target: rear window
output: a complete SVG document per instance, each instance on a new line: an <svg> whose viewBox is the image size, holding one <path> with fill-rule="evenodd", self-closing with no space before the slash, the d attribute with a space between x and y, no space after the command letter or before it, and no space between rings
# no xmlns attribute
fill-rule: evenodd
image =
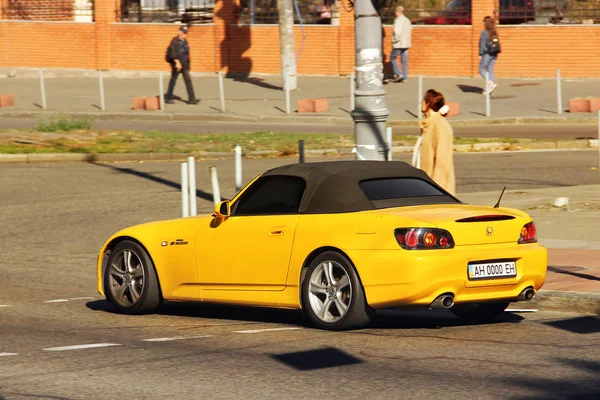
<svg viewBox="0 0 600 400"><path fill-rule="evenodd" d="M373 203L376 208L395 207L394 206L451 203L458 203L458 201L428 182L417 178L384 178L360 181L359 185L369 200Z"/></svg>

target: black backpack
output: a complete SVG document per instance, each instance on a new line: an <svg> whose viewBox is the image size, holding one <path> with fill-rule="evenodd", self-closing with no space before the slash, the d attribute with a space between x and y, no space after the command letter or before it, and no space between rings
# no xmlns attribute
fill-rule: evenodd
<svg viewBox="0 0 600 400"><path fill-rule="evenodd" d="M501 53L501 49L500 42L498 36L494 35L489 41L489 47L488 51L490 55L496 55L500 53Z"/></svg>

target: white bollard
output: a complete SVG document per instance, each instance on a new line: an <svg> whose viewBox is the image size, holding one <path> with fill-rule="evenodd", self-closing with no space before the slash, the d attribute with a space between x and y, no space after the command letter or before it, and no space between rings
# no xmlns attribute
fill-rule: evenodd
<svg viewBox="0 0 600 400"><path fill-rule="evenodd" d="M197 214L196 188L195 167L195 158L192 156L188 157L189 181L189 194L190 212L190 216L196 216Z"/></svg>
<svg viewBox="0 0 600 400"><path fill-rule="evenodd" d="M485 86L484 91L486 98L486 116L490 118L491 112L490 100L489 83L489 73L487 70L485 73Z"/></svg>
<svg viewBox="0 0 600 400"><path fill-rule="evenodd" d="M215 207L220 201L221 203L221 199L218 179L217 170L215 166L210 166L209 169L210 176L211 180L211 184L213 193L213 200Z"/></svg>
<svg viewBox="0 0 600 400"><path fill-rule="evenodd" d="M283 80L284 89L285 93L286 111L287 115L291 112L290 99L290 95L288 81L288 76L287 71L284 71Z"/></svg>
<svg viewBox="0 0 600 400"><path fill-rule="evenodd" d="M40 69L40 78L41 92L42 108L45 109L47 108L46 98L45 87L44 78L43 69Z"/></svg>
<svg viewBox="0 0 600 400"><path fill-rule="evenodd" d="M388 127L386 128L388 147L389 145L388 157L388 161L391 161L392 159L392 127Z"/></svg>
<svg viewBox="0 0 600 400"><path fill-rule="evenodd" d="M221 107L221 111L224 112L226 111L225 100L224 91L224 87L223 76L222 71L218 71L219 88L220 94Z"/></svg>
<svg viewBox="0 0 600 400"><path fill-rule="evenodd" d="M561 86L560 69L557 69L557 77L556 75L557 83L557 96L558 110L558 114L562 114L563 110L562 109L562 90Z"/></svg>
<svg viewBox="0 0 600 400"><path fill-rule="evenodd" d="M185 162L181 162L181 184L182 206L182 217L189 217L189 207L188 176L188 164Z"/></svg>
<svg viewBox="0 0 600 400"><path fill-rule="evenodd" d="M163 73L161 70L159 73L159 98L161 112L165 110L164 96L163 77Z"/></svg>
<svg viewBox="0 0 600 400"><path fill-rule="evenodd" d="M418 75L418 109L417 111L418 119L422 119L423 116L422 111L423 92L422 75Z"/></svg>
<svg viewBox="0 0 600 400"><path fill-rule="evenodd" d="M237 145L235 147L235 183L236 191L240 191L242 187L242 150L241 146Z"/></svg>
<svg viewBox="0 0 600 400"><path fill-rule="evenodd" d="M350 109L351 113L354 109L355 107L355 92L354 94L355 88L355 73L353 70L350 75Z"/></svg>
<svg viewBox="0 0 600 400"><path fill-rule="evenodd" d="M102 70L98 70L99 76L100 99L100 104L102 112L103 111L105 111L105 98L104 94L103 77Z"/></svg>

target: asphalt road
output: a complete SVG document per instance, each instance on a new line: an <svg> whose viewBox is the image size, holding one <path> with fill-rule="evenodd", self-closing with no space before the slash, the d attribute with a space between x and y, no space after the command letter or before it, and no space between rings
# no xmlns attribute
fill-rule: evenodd
<svg viewBox="0 0 600 400"><path fill-rule="evenodd" d="M208 122L158 121L142 121L128 120L110 121L98 120L95 124L95 128L109 130L129 130L148 131L159 130L169 132L213 133L229 133L252 132L260 130L267 130L275 132L308 133L320 133L353 134L353 125L308 124L304 123L292 124L256 123ZM456 137L548 139L565 139L594 138L598 137L597 127L593 125L576 125L551 124L546 125L500 125L478 126L454 126L454 132ZM32 119L3 118L0 122L0 129L33 129L38 124L38 120ZM415 127L394 127L394 134L411 135L418 135L419 131L415 122Z"/></svg>
<svg viewBox="0 0 600 400"><path fill-rule="evenodd" d="M600 322L597 317L567 313L506 313L495 324L465 326L446 312L381 312L373 326L361 331L338 333L313 330L297 312L194 305L169 304L156 315L127 316L115 314L96 291L95 261L100 245L114 232L129 225L180 216L179 163L62 164L3 165L0 179L0 395L7 399L108 399L285 398L333 397L338 398L402 398L519 399L598 398L600 394ZM589 171L597 162L596 151L494 154L456 154L459 193L484 190L558 186L598 183L597 171ZM198 210L203 213L212 209L207 166L217 165L223 197L233 196L233 160L197 162ZM292 159L244 160L244 183L266 168L296 161Z"/></svg>

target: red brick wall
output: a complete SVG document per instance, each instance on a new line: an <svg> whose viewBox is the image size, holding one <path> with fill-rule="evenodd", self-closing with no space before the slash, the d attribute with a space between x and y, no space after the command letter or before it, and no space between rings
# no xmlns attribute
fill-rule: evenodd
<svg viewBox="0 0 600 400"><path fill-rule="evenodd" d="M500 27L498 31L501 43L502 52L498 57L495 69L496 75L503 77L548 77L555 76L557 67L561 69L561 76L570 77L600 77L600 25L591 26L575 25L573 26L512 26Z"/></svg>
<svg viewBox="0 0 600 400"><path fill-rule="evenodd" d="M55 22L51 23L39 22L14 22L1 22L0 51L2 55L2 66L42 67L47 68L72 68L95 69L97 65L95 48L96 34L95 24L84 23ZM28 45L24 47L24 39Z"/></svg>
<svg viewBox="0 0 600 400"><path fill-rule="evenodd" d="M11 20L32 20L55 21L73 21L73 0L20 0L9 3L9 0L1 0L5 9L4 18Z"/></svg>
<svg viewBox="0 0 600 400"><path fill-rule="evenodd" d="M95 24L83 23L0 21L0 66L137 70L168 70L163 54L170 40L176 34L177 26L164 24L115 23L116 0L95 0ZM600 52L596 50L600 39L600 26L569 26L500 26L499 31L503 51L498 60L495 74L500 77L553 77L557 67L565 77L600 77ZM214 25L192 26L189 36L193 71L211 72L220 69L229 72L280 73L279 36L277 25L252 27L237 25L236 11L240 0L218 0ZM478 76L478 43L484 15L492 15L498 0L473 0L473 26L413 26L413 47L409 53L409 74L432 76ZM348 74L353 70L355 61L353 12L349 12L348 0L343 0L340 10L340 26L304 26L306 37L298 65L298 74ZM391 26L385 26L384 48L386 71L390 70L389 61ZM296 26L296 50L300 49L302 38L301 28Z"/></svg>
<svg viewBox="0 0 600 400"><path fill-rule="evenodd" d="M111 48L110 61L111 69L122 70L170 70L169 64L165 60L165 52L172 38L177 35L178 26L163 24L111 23L109 27ZM190 46L191 68L193 72L204 71L202 72L215 71L214 26L192 26L188 35L188 41Z"/></svg>

